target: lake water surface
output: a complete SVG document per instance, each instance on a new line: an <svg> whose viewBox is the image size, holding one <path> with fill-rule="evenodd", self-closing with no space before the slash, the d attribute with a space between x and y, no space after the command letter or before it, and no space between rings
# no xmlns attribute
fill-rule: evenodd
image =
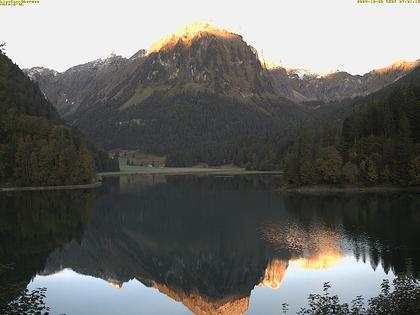
<svg viewBox="0 0 420 315"><path fill-rule="evenodd" d="M420 196L406 193L309 195L285 194L272 191L280 181L280 177L269 175L235 176L193 176L133 175L105 179L104 186L97 190L0 193L0 264L14 267L0 274L0 283L22 284L30 289L44 287L48 290L46 300L53 314L122 314L281 314L282 303L288 302L291 314L305 304L309 293L321 292L323 283L329 281L332 285L332 293L338 293L343 301L350 301L358 295L369 297L377 294L382 279L393 279L396 274L420 274Z"/></svg>

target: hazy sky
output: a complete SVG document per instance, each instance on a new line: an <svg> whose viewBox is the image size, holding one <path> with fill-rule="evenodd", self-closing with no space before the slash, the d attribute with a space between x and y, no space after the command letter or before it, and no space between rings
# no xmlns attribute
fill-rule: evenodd
<svg viewBox="0 0 420 315"><path fill-rule="evenodd" d="M293 67L306 67L316 71L343 70L353 73L364 73L373 68L385 66L401 59L414 60L420 58L420 42L417 37L420 26L420 4L357 4L357 0L213 0L209 1L191 0L147 0L40 0L40 4L33 4L20 7L0 7L0 42L7 42L7 53L20 67L43 66L62 71L74 65L97 59L114 51L120 55L129 57L141 48L147 48L162 37L177 30L184 25L199 21L211 21L214 26L225 28L241 33L246 41L257 49L267 59Z"/></svg>

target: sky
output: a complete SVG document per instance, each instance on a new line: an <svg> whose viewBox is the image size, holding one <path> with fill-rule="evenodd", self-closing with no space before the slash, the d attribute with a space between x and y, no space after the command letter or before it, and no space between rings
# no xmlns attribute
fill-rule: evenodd
<svg viewBox="0 0 420 315"><path fill-rule="evenodd" d="M255 47L263 58L284 66L310 69L316 72L325 72L339 69L354 74L363 74L372 69L386 66L400 60L415 60L420 58L420 42L417 37L420 26L420 4L358 4L356 0L213 0L209 1L191 0L147 1L132 0L40 0L40 3L14 7L0 7L0 42L6 42L6 54L22 68L41 66L63 71L72 66L94 60L114 52L128 58L141 48L147 49L156 41L188 24L206 21L215 26L240 33L247 43Z"/></svg>

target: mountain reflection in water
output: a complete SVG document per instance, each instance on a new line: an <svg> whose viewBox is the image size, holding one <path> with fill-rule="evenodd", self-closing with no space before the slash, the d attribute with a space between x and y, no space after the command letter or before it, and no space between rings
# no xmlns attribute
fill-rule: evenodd
<svg viewBox="0 0 420 315"><path fill-rule="evenodd" d="M93 191L22 193L0 195L0 264L14 264L15 269L0 275L0 280L10 283L29 282L36 274L47 276L68 268L78 273L106 280L116 288L124 287L125 283L134 279L182 303L195 314L242 314L248 310L251 291L259 285L275 289L279 288L291 267L316 270L330 268L347 256L353 256L363 262L369 262L374 270L380 264L385 272L418 274L420 266L418 243L420 216L418 210L419 198L410 194L375 194L308 196L270 192L279 178L271 176L238 176L232 177L198 176L127 176L118 178L108 178L99 193Z"/></svg>

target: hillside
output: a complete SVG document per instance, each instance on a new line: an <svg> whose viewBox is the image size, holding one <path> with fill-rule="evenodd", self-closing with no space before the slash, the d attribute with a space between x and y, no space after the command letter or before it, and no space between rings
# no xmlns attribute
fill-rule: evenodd
<svg viewBox="0 0 420 315"><path fill-rule="evenodd" d="M39 88L1 51L0 56L0 169L0 185L21 185L25 186L40 185L60 185L89 183L93 180L95 172L95 165L101 166L108 163L108 158L88 144L78 132L63 123L55 109L45 98Z"/></svg>

